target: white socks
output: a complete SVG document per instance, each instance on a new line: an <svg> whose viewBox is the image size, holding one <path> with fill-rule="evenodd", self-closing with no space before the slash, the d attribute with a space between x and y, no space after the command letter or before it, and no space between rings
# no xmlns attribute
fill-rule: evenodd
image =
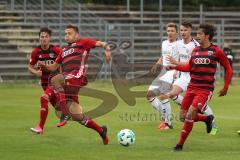
<svg viewBox="0 0 240 160"><path fill-rule="evenodd" d="M172 111L171 113L171 107L170 103L168 99L166 99L162 101L163 111L163 112L165 119L165 123L169 124L167 125L172 125L171 119L171 115Z"/></svg>
<svg viewBox="0 0 240 160"><path fill-rule="evenodd" d="M172 124L171 119L171 107L170 103L168 99L163 100L162 102L157 98L153 98L149 100L149 101L155 109L159 111L160 113L161 111L161 116L162 116L161 118L166 122L164 123L168 123L170 125Z"/></svg>
<svg viewBox="0 0 240 160"><path fill-rule="evenodd" d="M163 106L159 99L157 98L153 98L149 100L149 101L154 108L161 113L161 119L165 120L166 119L165 114L165 110L163 110Z"/></svg>
<svg viewBox="0 0 240 160"><path fill-rule="evenodd" d="M172 98L172 100L177 104L181 106L181 104L183 100L183 96L179 95Z"/></svg>
<svg viewBox="0 0 240 160"><path fill-rule="evenodd" d="M159 99L157 98L153 98L148 101L151 103L151 104L157 111L162 112L162 105Z"/></svg>
<svg viewBox="0 0 240 160"><path fill-rule="evenodd" d="M208 115L213 115L213 112L209 105L207 105L205 110L203 112L205 115L210 116Z"/></svg>

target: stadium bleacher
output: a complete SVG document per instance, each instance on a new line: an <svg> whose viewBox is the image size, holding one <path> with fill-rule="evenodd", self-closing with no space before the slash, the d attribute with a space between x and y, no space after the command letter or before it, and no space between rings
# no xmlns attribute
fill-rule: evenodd
<svg viewBox="0 0 240 160"><path fill-rule="evenodd" d="M28 0L25 8L23 3L14 4L14 9L7 3L0 4L0 75L3 80L26 78L34 78L28 72L27 68L28 56L34 46L38 45L38 32L41 26L48 26L53 29L52 42L55 44L64 45L63 34L63 29L66 24L71 23L77 24L81 31L81 36L87 36L106 41L110 41L118 44L124 41L131 41L132 47L124 51L120 49L114 50L114 54L123 52L128 55L132 62L147 61L156 61L160 54L160 45L162 40L166 38L166 34L160 32L164 27L159 25L159 11L144 11L142 18L140 11L135 10L127 12L125 7L121 6L101 6L81 5L74 1L59 5L59 1L52 1L44 5L44 10L37 1ZM234 76L239 76L240 72L240 66L238 63L240 59L240 28L239 24L240 20L240 14L236 11L206 11L204 14L204 21L220 25L221 32L215 39L216 42L222 42L223 38L229 43L235 55L234 72ZM169 22L174 22L179 23L179 15L178 11L162 11L162 18L163 25ZM193 22L195 27L199 24L199 11L184 11L182 14L183 19L187 19ZM101 71L99 78L109 78L102 76L110 71L108 65L104 65L105 68ZM94 50L94 55L101 58L102 50Z"/></svg>

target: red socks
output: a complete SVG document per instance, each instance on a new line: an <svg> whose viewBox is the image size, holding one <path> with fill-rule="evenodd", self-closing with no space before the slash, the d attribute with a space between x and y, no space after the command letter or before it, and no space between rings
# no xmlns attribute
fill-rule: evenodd
<svg viewBox="0 0 240 160"><path fill-rule="evenodd" d="M102 132L102 128L93 120L89 118L86 122L85 126L89 128L93 129L99 133L100 135Z"/></svg>
<svg viewBox="0 0 240 160"><path fill-rule="evenodd" d="M40 112L40 117L39 128L40 126L43 130L48 114L48 101L45 97L41 96L40 101L41 105Z"/></svg>
<svg viewBox="0 0 240 160"><path fill-rule="evenodd" d="M194 121L196 122L201 121L206 122L207 120L207 116L202 114L197 114L194 120L195 121L191 120L185 119L184 125L182 130L178 144L181 145L183 145L185 142L187 138L193 127Z"/></svg>
<svg viewBox="0 0 240 160"><path fill-rule="evenodd" d="M193 122L193 120L189 120L185 119L184 125L181 133L180 138L178 142L179 145L183 145L185 142L187 138L193 127L194 120Z"/></svg>
<svg viewBox="0 0 240 160"><path fill-rule="evenodd" d="M201 121L206 122L207 120L207 116L202 114L197 114L194 120L196 122Z"/></svg>

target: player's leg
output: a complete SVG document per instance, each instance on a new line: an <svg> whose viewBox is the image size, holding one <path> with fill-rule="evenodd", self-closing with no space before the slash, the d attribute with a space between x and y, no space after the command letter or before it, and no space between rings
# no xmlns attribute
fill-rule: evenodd
<svg viewBox="0 0 240 160"><path fill-rule="evenodd" d="M164 94L160 94L159 97L161 101L163 113L164 121L163 123L160 123L159 127L162 131L163 130L173 129L172 122L172 118L171 114L172 114L171 110L171 106L169 101L168 96L167 96Z"/></svg>
<svg viewBox="0 0 240 160"><path fill-rule="evenodd" d="M155 97L157 96L153 90L148 90L146 96L146 98L150 103L153 107L155 109L160 112L162 112L162 107L161 103L158 98Z"/></svg>
<svg viewBox="0 0 240 160"><path fill-rule="evenodd" d="M193 110L189 111L189 107L190 107L194 98L194 94L189 92L186 92L185 96L184 96L180 111L180 121L184 122L183 128L180 135L180 138L177 144L174 148L175 151L181 151L184 143L186 139L192 128L194 120L193 122L192 120L187 118L187 112L189 117L190 112L193 112L191 111Z"/></svg>
<svg viewBox="0 0 240 160"><path fill-rule="evenodd" d="M174 82L172 91L168 94L170 98L172 98L175 103L179 105L181 105L183 98L180 94L181 92L182 94L182 92L187 90L188 83L189 81L188 82L188 77L185 77L183 76L181 77ZM209 105L207 105L205 111L204 109L203 113L208 116L212 115L213 117L213 113L212 110ZM215 123L215 119L213 122L213 128L211 133L212 135L216 135L216 134L218 130L218 129Z"/></svg>
<svg viewBox="0 0 240 160"><path fill-rule="evenodd" d="M162 76L158 75L152 82L148 89L148 91L146 97L148 101L152 104L155 109L160 110L161 110L161 105L160 101L155 98L157 96L161 94L163 94L169 92L170 88L173 81L173 73L172 71L168 71Z"/></svg>
<svg viewBox="0 0 240 160"><path fill-rule="evenodd" d="M148 91L146 97L147 99L153 107L154 108L161 114L161 121L158 128L162 128L166 126L165 123L166 116L165 115L165 108L164 110L161 102L156 96L160 95L161 94L159 88L161 85L161 78L159 75L157 78L156 77L150 86L149 85Z"/></svg>
<svg viewBox="0 0 240 160"><path fill-rule="evenodd" d="M181 92L182 94L182 92L187 90L187 87L189 83L189 77L187 76L182 76L176 80L173 84L173 88L172 88L171 92L168 93L168 95L177 105L181 106L182 100L183 100L183 96L180 95Z"/></svg>
<svg viewBox="0 0 240 160"><path fill-rule="evenodd" d="M170 98L174 97L178 95L182 92L182 89L179 87L175 85L173 85L171 91L169 92L165 95L160 98L162 103L163 109L164 112L165 110L165 118L166 116L165 123L169 126L170 126L171 129L172 127L172 121L171 123L172 115L171 106L169 100L168 101L169 96Z"/></svg>
<svg viewBox="0 0 240 160"><path fill-rule="evenodd" d="M211 113L210 115L202 114L206 107L207 107L207 103L208 103L212 96L212 92L211 91L207 91L201 90L203 91L198 90L196 94L196 96L192 104L193 106L197 107L200 112L198 115L200 116L196 118L195 121L204 121L206 125L206 129L207 133L210 133L212 129L213 125L214 116Z"/></svg>
<svg viewBox="0 0 240 160"><path fill-rule="evenodd" d="M186 117L184 123L183 130L182 130L180 138L177 145L175 146L174 150L178 151L181 150L185 142L193 127L194 122L202 121L205 122L206 126L207 133L210 133L212 128L212 123L213 117L212 115L208 116L199 113L199 109L201 111L205 108L210 96L212 96L207 93L203 93L199 92L198 93L194 93L194 97L193 97L191 105L186 115ZM186 104L187 103L191 102L189 101L187 102L183 100L182 105L183 108ZM185 97L188 96L187 92L185 96Z"/></svg>
<svg viewBox="0 0 240 160"><path fill-rule="evenodd" d="M216 135L218 131L218 127L217 127L216 123L215 119L216 120L214 116L213 112L209 105L208 104L203 112L203 114L208 115L206 116L212 115L214 118L212 124L212 128L213 126L211 133L209 134L213 135Z"/></svg>
<svg viewBox="0 0 240 160"><path fill-rule="evenodd" d="M81 124L98 132L101 137L103 141L104 145L107 145L109 141L108 139L107 132L107 127L105 126L101 126L97 124L94 120L84 114L81 106L77 103L73 101L69 100L67 102L68 109L69 107L69 112L73 120L76 121Z"/></svg>
<svg viewBox="0 0 240 160"><path fill-rule="evenodd" d="M196 108L192 106L191 105L186 114L186 116L184 121L184 125L183 128L181 132L180 138L177 144L174 148L175 151L181 151L185 142L193 127L195 117L196 117L198 112L197 108Z"/></svg>
<svg viewBox="0 0 240 160"><path fill-rule="evenodd" d="M59 105L62 113L60 118L60 122L56 125L59 127L64 126L66 124L70 117L69 118L66 106L66 97L64 89L65 82L65 78L64 78L63 74L59 74L55 76L51 79L51 83L54 88L54 91L59 104L56 105Z"/></svg>
<svg viewBox="0 0 240 160"><path fill-rule="evenodd" d="M147 97L148 100L152 101L151 103L152 105L156 104L161 112L162 118L163 119L160 123L159 128L162 130L170 129L172 128L171 119L171 106L168 99L169 98L164 95L167 93L171 90L172 83L173 81L173 77L174 71L167 71L165 74L160 77L160 75L153 81L148 90L152 92L148 92ZM161 101L155 97L155 96L159 95L161 100ZM150 94L148 93L154 93L154 97Z"/></svg>
<svg viewBox="0 0 240 160"><path fill-rule="evenodd" d="M40 97L40 105L41 103L40 112L40 119L39 123L35 128L31 128L30 130L35 133L40 134L42 134L43 133L44 127L48 114L48 107L49 97L46 93Z"/></svg>

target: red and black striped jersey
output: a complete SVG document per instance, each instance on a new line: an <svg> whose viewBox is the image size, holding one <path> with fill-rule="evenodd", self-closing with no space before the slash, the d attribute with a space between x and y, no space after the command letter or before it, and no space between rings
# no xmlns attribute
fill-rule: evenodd
<svg viewBox="0 0 240 160"><path fill-rule="evenodd" d="M52 64L53 64L56 58L60 53L61 52L61 48L57 47L53 45L50 45L48 50L44 50L40 47L42 46L36 46L38 47L34 48L31 54L30 61L29 59L29 64L34 65L39 61L47 65ZM50 75L51 77L51 72L44 70L42 70L41 83L41 84L43 87L48 86Z"/></svg>
<svg viewBox="0 0 240 160"><path fill-rule="evenodd" d="M195 47L193 51L192 52L191 57L188 64L186 65L181 65L176 67L177 70L186 71L190 71L190 75L191 79L190 83L188 87L191 88L195 88L208 90L212 91L214 90L215 74L217 70L217 63L219 62L224 68L224 69L228 71L228 73L231 73L231 69L230 65L224 53L218 46L211 44L211 46L207 48L203 48L200 46ZM225 80L225 84L224 88L227 89L229 85L231 77L231 74L230 75L226 75Z"/></svg>
<svg viewBox="0 0 240 160"><path fill-rule="evenodd" d="M73 43L72 43L65 47L61 53L62 54L59 54L56 60L56 63L61 64L62 72L68 75L68 76L72 76L77 77L86 76L86 75L87 57L88 59L90 49L94 48L97 41L93 39L89 38L82 38ZM72 73L71 74L71 75L68 74Z"/></svg>

